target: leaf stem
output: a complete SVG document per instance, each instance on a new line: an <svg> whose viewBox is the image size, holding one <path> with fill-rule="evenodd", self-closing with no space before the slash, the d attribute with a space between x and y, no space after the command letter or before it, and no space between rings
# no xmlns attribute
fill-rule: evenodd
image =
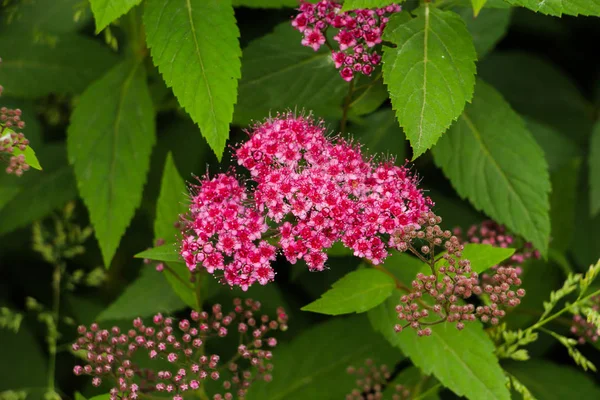
<svg viewBox="0 0 600 400"><path fill-rule="evenodd" d="M529 332L539 328L551 321L557 318L561 315L570 310L572 307L584 302L593 297L600 294L600 289L583 298L579 299L573 303L566 306L564 308L557 312L539 321L535 324L525 330L525 332Z"/></svg>

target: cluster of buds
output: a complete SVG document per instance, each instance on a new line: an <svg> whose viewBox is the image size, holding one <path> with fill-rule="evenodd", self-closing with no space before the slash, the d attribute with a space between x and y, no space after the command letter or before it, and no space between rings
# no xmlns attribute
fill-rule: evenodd
<svg viewBox="0 0 600 400"><path fill-rule="evenodd" d="M220 174L213 178L205 177L198 186L193 187L190 211L184 224L180 254L192 272L197 271L199 264L211 274L220 269L227 284L247 289L254 281L264 285L275 277L270 265L276 254L276 248L266 240L269 233L275 239L284 257L293 264L302 258L311 270L323 270L327 259L325 251L338 241L352 250L356 256L367 259L373 264L380 264L389 255L388 248L398 248L396 234L409 226L415 226L422 213L428 211L433 204L417 186L417 180L407 168L395 166L392 160L382 163L364 157L359 146L340 138L328 138L322 122L315 122L311 118L286 114L259 124L249 133L250 139L237 148L235 155L238 164L250 171L254 189L251 194L230 174Z"/></svg>
<svg viewBox="0 0 600 400"><path fill-rule="evenodd" d="M389 14L400 12L401 6L394 4L378 9L359 9L347 12L341 12L342 5L336 1L328 0L322 0L314 4L301 0L298 15L293 18L292 26L304 35L301 44L317 51L324 44L330 48L335 66L344 80L351 81L356 73L361 73L370 76L374 69L381 61L381 55L373 48L382 42L382 33L389 19ZM333 39L338 46L337 50L332 47L326 38L327 31L330 27L337 30Z"/></svg>
<svg viewBox="0 0 600 400"><path fill-rule="evenodd" d="M579 314L575 314L572 320L571 333L578 337L578 344L583 344L587 341L594 343L597 343L600 336L600 325L591 320L586 317ZM586 306L589 308L588 313L598 315L600 312L600 295L596 295L589 299Z"/></svg>
<svg viewBox="0 0 600 400"><path fill-rule="evenodd" d="M431 212L423 214L418 222L422 229L415 229L413 225L408 227L396 238L402 251L410 251L431 267L433 273L429 275L418 273L408 293L402 296L396 308L397 315L401 323L394 326L395 331L399 332L408 327L414 328L419 336L429 336L433 332L429 326L444 322L455 323L458 330L462 330L467 322L478 319L496 325L506 313L505 308L517 306L525 293L524 289L517 287L522 283L513 267L499 267L488 283L481 284L479 275L471 268L469 260L461 258L465 245L448 230L444 231L440 228L441 218ZM463 301L474 295L482 297L485 305L476 307ZM435 251L438 246L445 250L440 257L435 258ZM420 240L425 243L419 250L413 245Z"/></svg>
<svg viewBox="0 0 600 400"><path fill-rule="evenodd" d="M189 318L177 322L160 314L154 316L151 324L145 325L141 318L134 319L132 329L123 333L117 326L109 330L102 329L95 323L88 328L80 326L77 331L81 335L73 345L73 351L82 350L86 352L87 364L74 366L74 374L92 376L92 385L99 386L104 379L116 379L116 384L110 391L110 399L135 399L144 393L159 392L167 393L174 400L182 400L185 392L199 389L205 380L222 380L224 393L215 394L213 400L231 399L235 396L244 398L249 387L255 380L271 381L272 350L277 344L277 340L269 335L274 331L287 329L287 314L280 308L275 319L259 314L261 305L256 301L235 299L233 312L224 315L220 305L213 305L212 313L192 311ZM222 365L219 354L205 355L205 343L210 339L227 337L232 334L238 334L240 338L236 356ZM139 368L133 360L140 353L145 354L150 360L165 359L172 368L157 370ZM222 375L227 375L229 379L223 380Z"/></svg>
<svg viewBox="0 0 600 400"><path fill-rule="evenodd" d="M21 119L22 113L20 109L9 109L3 106L0 110L0 157L6 153L9 165L6 169L7 174L14 174L18 176L22 175L24 171L27 171L30 167L27 163L23 154L13 155L16 149L21 151L25 151L29 141L25 138L24 134L17 130L24 128L25 124Z"/></svg>
<svg viewBox="0 0 600 400"><path fill-rule="evenodd" d="M346 400L379 400L383 398L383 390L390 391L389 387L389 381L391 377L391 373L386 365L376 366L372 359L366 359L364 367L355 368L351 366L346 369L348 373L356 376L356 387L352 390L350 394L346 395ZM398 384L393 387L393 393L390 398L393 400L404 400L410 398L410 392L405 386Z"/></svg>

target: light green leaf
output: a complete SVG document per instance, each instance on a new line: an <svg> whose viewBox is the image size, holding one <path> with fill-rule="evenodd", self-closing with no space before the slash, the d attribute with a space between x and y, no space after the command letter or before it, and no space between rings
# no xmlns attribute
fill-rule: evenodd
<svg viewBox="0 0 600 400"><path fill-rule="evenodd" d="M168 86L172 88L179 102L199 126L202 134L220 160L224 150L236 100L241 65L240 60L241 52L238 39L239 35L231 2L219 0L148 0L145 5L144 20L148 43L154 63L158 68Z"/></svg>
<svg viewBox="0 0 600 400"><path fill-rule="evenodd" d="M80 0L37 0L33 1L26 1L14 2L16 9L16 13L7 12L3 13L0 28L0 33L28 33L35 36L50 34L58 34L76 31L85 26L91 16L88 5ZM79 17L75 20L75 14Z"/></svg>
<svg viewBox="0 0 600 400"><path fill-rule="evenodd" d="M445 173L461 197L468 198L477 210L482 210L492 218L533 243L534 247L543 254L547 253L550 231L549 208L549 199L550 183L547 163L541 150L521 119L492 87L479 80L472 104L467 107L459 120L439 142L433 151L434 161Z"/></svg>
<svg viewBox="0 0 600 400"><path fill-rule="evenodd" d="M512 248L506 248L498 247L487 244L479 244L469 243L464 246L462 258L470 261L473 272L481 273L492 267L499 264L513 255L516 249Z"/></svg>
<svg viewBox="0 0 600 400"><path fill-rule="evenodd" d="M109 50L98 42L81 36L71 35L60 36L55 46L44 43L33 43L31 39L23 35L8 36L4 35L0 40L0 47L2 51L2 64L0 64L0 80L3 84L5 89L4 94L11 96L33 98L45 96L52 93L57 94L77 94L84 90L91 82L98 78L112 66L116 58Z"/></svg>
<svg viewBox="0 0 600 400"><path fill-rule="evenodd" d="M398 322L395 307L399 302L399 298L403 293L397 290L388 300L367 313L374 328L381 333L391 344L400 348L404 354L410 357L411 361L427 375L432 374L446 387L458 395L466 397L471 400L510 399L509 393L505 385L505 380L503 372L494 353L494 344L485 332L481 324L477 322L465 324L465 328L460 332L454 325L446 323L432 326L432 335L428 337L418 337L415 331L407 328L399 334L394 332L393 326Z"/></svg>
<svg viewBox="0 0 600 400"><path fill-rule="evenodd" d="M471 0L473 10L473 14L476 18L484 6L486 4L487 0Z"/></svg>
<svg viewBox="0 0 600 400"><path fill-rule="evenodd" d="M557 170L574 158L581 155L581 151L572 139L558 132L554 129L529 117L524 118L527 127L533 135L540 146L544 151L545 157L548 163L550 171Z"/></svg>
<svg viewBox="0 0 600 400"><path fill-rule="evenodd" d="M166 244L146 250L136 254L134 257L137 258L144 258L149 259L154 261L175 262L180 262L182 261L177 251L177 246L173 243L166 243Z"/></svg>
<svg viewBox="0 0 600 400"><path fill-rule="evenodd" d="M160 238L169 241L175 240L179 230L175 227L175 223L179 221L179 215L186 212L187 207L188 197L185 182L179 173L175 164L171 153L168 152L163 172L160 192L157 203L156 210L156 215L154 223L154 230L155 240Z"/></svg>
<svg viewBox="0 0 600 400"><path fill-rule="evenodd" d="M96 33L100 32L112 22L128 12L132 8L140 3L142 0L90 0L92 12L93 12L96 24Z"/></svg>
<svg viewBox="0 0 600 400"><path fill-rule="evenodd" d="M593 16L600 16L600 0L546 0L542 1L536 0L505 0L512 5L525 7L533 11L548 15L556 16L560 17L564 14L576 16L578 15Z"/></svg>
<svg viewBox="0 0 600 400"><path fill-rule="evenodd" d="M87 398L80 393L79 392L75 392L75 400L88 400Z"/></svg>
<svg viewBox="0 0 600 400"><path fill-rule="evenodd" d="M595 124L590 141L589 170L590 200L590 209L592 217L600 211L600 121Z"/></svg>
<svg viewBox="0 0 600 400"><path fill-rule="evenodd" d="M350 313L362 313L376 306L389 297L395 286L395 282L390 276L379 270L372 268L365 268L350 272L332 285L332 289L324 293L321 298L303 307L302 311L310 311L330 315L338 315Z"/></svg>
<svg viewBox="0 0 600 400"><path fill-rule="evenodd" d="M273 352L273 359L277 366L273 371L273 382L256 381L251 387L246 398L250 400L260 399L279 400L317 400L342 399L354 387L356 377L347 373L346 370L349 365L362 365L368 357L378 364L383 363L391 367L402 356L373 332L366 317L358 315L347 318L335 318L303 332L291 342L279 345Z"/></svg>
<svg viewBox="0 0 600 400"><path fill-rule="evenodd" d="M236 124L247 125L253 120L260 120L271 114L289 109L300 111L313 111L317 117L341 116L341 103L348 90L348 85L339 75L333 64L330 51L324 46L317 52L301 45L302 34L294 30L288 21L277 26L274 32L251 42L244 50L243 56L242 75L240 82L238 103L235 110L234 120Z"/></svg>
<svg viewBox="0 0 600 400"><path fill-rule="evenodd" d="M403 164L406 156L405 146L406 142L401 128L399 127L392 109L387 108L375 112L363 118L360 123L352 124L349 130L353 136L371 155L380 156L380 158L386 159L390 156L395 158L397 163Z"/></svg>
<svg viewBox="0 0 600 400"><path fill-rule="evenodd" d="M134 61L126 61L115 67L104 76L89 87L80 98L71 118L67 140L69 160L74 167L80 194L89 211L92 224L99 243L105 265L108 267L123 235L141 201L142 192L150 162L150 154L155 141L154 111L145 79L145 75L142 64Z"/></svg>
<svg viewBox="0 0 600 400"><path fill-rule="evenodd" d="M471 100L475 81L475 66L476 54L472 40L464 22L456 13L433 8L426 2L423 8L416 10L418 17L402 24L402 18L393 16L384 32L384 39L396 44L396 48L384 47L383 73L398 120L413 148L413 160L436 143L442 134L461 113L466 103Z"/></svg>
<svg viewBox="0 0 600 400"><path fill-rule="evenodd" d="M171 289L165 278L161 272L157 272L154 268L147 266L142 269L140 276L127 287L116 300L97 316L98 320L108 320L131 319L138 317L146 317L154 315L159 312L170 313L185 308L185 304Z"/></svg>
<svg viewBox="0 0 600 400"><path fill-rule="evenodd" d="M512 10L508 8L486 8L477 12L475 16L471 10L467 8L462 8L456 10L461 16L465 22L468 30L471 34L473 41L479 60L485 57L505 35L508 29ZM474 3L480 0L473 0Z"/></svg>
<svg viewBox="0 0 600 400"><path fill-rule="evenodd" d="M16 147L14 150L12 155L17 156L21 154L24 154L26 163L32 168L39 170L43 170L36 155L34 150L29 146L28 145L24 151L22 151Z"/></svg>
<svg viewBox="0 0 600 400"><path fill-rule="evenodd" d="M364 9L381 8L391 4L403 3L403 0L398 1L396 0L345 0L343 3L342 11L354 10L359 9Z"/></svg>

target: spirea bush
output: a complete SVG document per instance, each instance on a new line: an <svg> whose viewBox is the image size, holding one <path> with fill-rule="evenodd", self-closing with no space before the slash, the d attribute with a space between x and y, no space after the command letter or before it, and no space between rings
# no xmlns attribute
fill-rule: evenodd
<svg viewBox="0 0 600 400"><path fill-rule="evenodd" d="M600 55L593 45L600 40L600 3L595 0L427 0L402 2L365 0L3 0L0 13L0 399L176 400L485 399L600 399L600 381L596 367L600 359Z"/></svg>

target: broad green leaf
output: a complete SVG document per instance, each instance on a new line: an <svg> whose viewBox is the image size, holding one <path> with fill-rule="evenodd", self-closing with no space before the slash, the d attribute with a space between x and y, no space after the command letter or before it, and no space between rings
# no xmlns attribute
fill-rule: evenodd
<svg viewBox="0 0 600 400"><path fill-rule="evenodd" d="M96 41L78 35L67 35L59 37L55 47L45 43L34 43L28 37L21 35L10 36L4 35L0 40L0 47L2 51L2 64L0 64L0 80L3 84L5 90L3 94L18 97L33 98L45 96L52 93L57 94L77 94L83 91L89 84L107 71L114 63L115 57L108 48Z"/></svg>
<svg viewBox="0 0 600 400"><path fill-rule="evenodd" d="M391 4L398 3L402 3L403 0L398 1L396 0L345 0L343 3L342 11L354 10L358 9L362 9L381 8Z"/></svg>
<svg viewBox="0 0 600 400"><path fill-rule="evenodd" d="M580 156L581 152L575 142L571 138L560 133L554 129L529 117L524 118L527 127L533 135L540 146L544 151L545 157L548 163L550 171L554 171L560 168L574 158Z"/></svg>
<svg viewBox="0 0 600 400"><path fill-rule="evenodd" d="M433 8L426 2L424 7L417 9L417 17L404 23L398 18L392 17L384 33L384 39L396 44L395 48L385 47L383 58L383 73L398 120L413 148L413 160L435 144L442 134L461 113L466 103L472 98L475 81L475 66L476 54L472 40L464 22L456 13Z"/></svg>
<svg viewBox="0 0 600 400"><path fill-rule="evenodd" d="M191 275L185 263L170 261L164 271L165 276L171 288L183 302L192 308L197 310L201 309L201 305L198 305L194 284L190 282L190 277ZM211 286L207 284L212 277L205 277L203 282L204 284L203 289ZM205 299L210 296L202 294Z"/></svg>
<svg viewBox="0 0 600 400"><path fill-rule="evenodd" d="M578 15L591 16L600 16L600 0L546 0L542 1L536 0L505 0L512 5L525 7L533 11L548 15L560 17L564 14L576 16Z"/></svg>
<svg viewBox="0 0 600 400"><path fill-rule="evenodd" d="M487 0L471 0L472 5L473 9L473 14L476 18L478 16L481 10L484 6L485 5Z"/></svg>
<svg viewBox="0 0 600 400"><path fill-rule="evenodd" d="M140 3L142 0L90 0L92 12L93 12L96 24L96 33L100 32L112 22L128 12L132 8Z"/></svg>
<svg viewBox="0 0 600 400"><path fill-rule="evenodd" d="M474 45L479 59L480 60L486 56L506 34L510 23L511 9L507 8L486 8L480 11L475 17L469 8L462 8L456 10L461 16L465 22L468 30L472 36ZM480 0L472 0L475 2Z"/></svg>
<svg viewBox="0 0 600 400"><path fill-rule="evenodd" d="M363 118L360 123L352 124L349 130L353 137L366 149L369 154L385 159L389 157L394 157L397 163L404 164L406 154L405 149L405 137L395 118L393 110L388 108L377 111Z"/></svg>
<svg viewBox="0 0 600 400"><path fill-rule="evenodd" d="M600 121L595 124L590 141L589 168L590 201L590 209L592 217L600 211Z"/></svg>
<svg viewBox="0 0 600 400"><path fill-rule="evenodd" d="M88 5L80 0L37 0L33 1L21 1L10 4L16 6L13 12L3 12L0 28L0 33L27 33L38 37L42 34L42 39L53 39L52 35L77 31L86 25L90 18L91 14Z"/></svg>
<svg viewBox="0 0 600 400"><path fill-rule="evenodd" d="M238 103L235 109L234 122L240 125L247 125L253 120L260 120L271 114L288 109L307 112L311 111L318 117L341 116L341 104L348 90L348 85L339 75L333 64L330 51L324 46L317 52L301 45L302 34L294 30L288 21L277 26L274 32L251 42L243 51L242 77L240 81Z"/></svg>
<svg viewBox="0 0 600 400"><path fill-rule="evenodd" d="M115 67L88 88L81 97L72 115L67 138L69 161L74 167L80 194L89 211L92 224L99 243L105 265L108 267L123 235L141 201L142 190L145 183L150 160L150 154L155 141L154 112L145 79L145 75L142 64L134 61L125 61Z"/></svg>
<svg viewBox="0 0 600 400"><path fill-rule="evenodd" d="M238 80L240 76L240 60L241 52L238 40L239 34L232 7L230 2L218 0L148 0L145 5L144 20L148 44L150 48L153 61L180 103L198 125L203 135L218 158L222 156L229 133L229 129L237 96Z"/></svg>
<svg viewBox="0 0 600 400"><path fill-rule="evenodd" d="M166 244L146 250L136 254L134 257L137 258L146 258L154 261L175 262L180 262L182 261L177 251L177 246L173 243L166 243Z"/></svg>
<svg viewBox="0 0 600 400"><path fill-rule="evenodd" d="M479 244L469 243L464 246L462 258L470 261L473 272L481 273L492 267L499 264L513 255L516 249L512 248L506 248L498 247L487 244Z"/></svg>
<svg viewBox="0 0 600 400"><path fill-rule="evenodd" d="M379 270L372 268L365 268L350 272L332 285L332 289L324 293L321 298L303 307L302 310L320 313L330 315L337 315L351 313L362 313L376 306L389 297L395 286L395 281L387 274Z"/></svg>
<svg viewBox="0 0 600 400"><path fill-rule="evenodd" d="M427 375L432 374L446 387L458 395L466 397L471 400L510 399L509 393L505 385L505 380L503 372L494 353L494 344L485 332L481 324L477 322L467 323L462 331L457 330L454 324L445 323L431 326L432 335L428 337L418 337L415 331L409 328L398 334L394 332L393 327L398 322L395 308L403 292L397 290L387 301L372 309L368 313L369 318L375 330L379 331L391 344L401 349L404 354L410 357L411 361Z"/></svg>
<svg viewBox="0 0 600 400"><path fill-rule="evenodd" d="M283 8L281 7L297 8L299 3L298 0L233 0L232 2L234 7L239 7L239 6L255 8Z"/></svg>
<svg viewBox="0 0 600 400"><path fill-rule="evenodd" d="M112 303L98 316L98 320L108 320L131 319L138 317L146 317L154 315L159 312L172 313L183 308L186 306L182 301L171 289L162 273L149 266L145 266L142 270L140 276L127 287L116 300Z"/></svg>
<svg viewBox="0 0 600 400"><path fill-rule="evenodd" d="M98 395L91 398L88 400L109 400L110 398L110 394L108 393L106 394Z"/></svg>
<svg viewBox="0 0 600 400"><path fill-rule="evenodd" d="M524 362L511 362L506 364L505 368L508 372L517 377L520 382L526 386L537 400L561 400L575 397L581 399L591 399L600 398L600 387L589 374L572 367L556 364L548 360L534 359Z"/></svg>
<svg viewBox="0 0 600 400"><path fill-rule="evenodd" d="M335 318L305 331L289 343L279 345L273 352L273 360L277 367L273 371L273 382L256 381L251 387L246 398L250 400L260 399L279 400L320 400L344 398L355 385L355 376L349 374L345 371L349 365L362 365L368 357L379 364L384 363L390 367L401 358L400 352L393 349L372 330L365 316L353 316L348 318Z"/></svg>
<svg viewBox="0 0 600 400"><path fill-rule="evenodd" d="M402 385L403 388L408 390L412 398L418 398L422 400L438 400L439 398L437 391L433 391L429 394L423 397L420 397L437 384L437 380L431 377L423 376L422 372L417 367L411 366L404 369L388 384L383 392L383 399L390 400L395 400L394 394L399 393L396 389L396 385ZM421 385L425 378L425 385ZM417 395L417 390L419 391Z"/></svg>
<svg viewBox="0 0 600 400"><path fill-rule="evenodd" d="M22 151L17 148L14 149L13 154L15 156L22 154L25 156L25 160L28 165L32 168L39 170L43 170L36 155L34 150L29 146L28 145L24 151Z"/></svg>
<svg viewBox="0 0 600 400"><path fill-rule="evenodd" d="M175 164L171 153L169 151L164 167L161 184L161 188L156 207L156 214L154 222L154 230L155 240L160 238L169 241L175 240L179 230L174 226L179 220L179 215L185 212L187 208L188 197L185 182L179 173Z"/></svg>
<svg viewBox="0 0 600 400"><path fill-rule="evenodd" d="M573 158L551 173L552 191L550 197L551 242L550 247L561 252L566 251L574 237L575 229L575 216L577 200L577 187L581 164L581 158Z"/></svg>
<svg viewBox="0 0 600 400"><path fill-rule="evenodd" d="M492 87L479 80L472 104L467 106L459 120L439 142L433 151L434 161L444 172L460 196L469 199L474 206L514 232L521 235L543 254L547 253L550 232L549 205L548 195L550 190L550 183L547 164L543 153L521 119Z"/></svg>
<svg viewBox="0 0 600 400"><path fill-rule="evenodd" d="M388 91L380 75L375 81L373 76L377 76L375 71L372 76L368 77L363 75L358 78L356 85L358 88L364 85L367 86L363 89L356 90L349 104L349 108L348 115L350 119L356 119L360 116L371 113L378 109L388 98Z"/></svg>

